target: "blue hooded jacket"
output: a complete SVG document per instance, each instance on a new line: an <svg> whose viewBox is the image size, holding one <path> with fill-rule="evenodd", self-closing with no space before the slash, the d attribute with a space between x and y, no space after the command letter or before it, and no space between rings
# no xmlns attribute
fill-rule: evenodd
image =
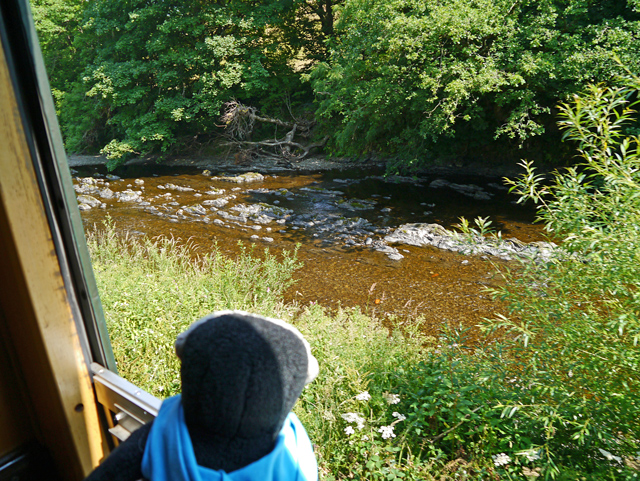
<svg viewBox="0 0 640 481"><path fill-rule="evenodd" d="M164 400L157 418L153 422L146 444L142 462L142 472L145 478L151 481L318 481L317 463L310 440L304 428L294 413L288 415L277 438L275 447L268 455L240 469L228 473L207 468L198 465L185 421L180 395Z"/></svg>

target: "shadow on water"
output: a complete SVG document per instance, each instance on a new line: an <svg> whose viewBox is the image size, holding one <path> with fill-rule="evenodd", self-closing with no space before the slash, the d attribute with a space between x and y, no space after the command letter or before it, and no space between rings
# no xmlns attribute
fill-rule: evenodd
<svg viewBox="0 0 640 481"><path fill-rule="evenodd" d="M106 180L103 166L79 168L75 178L93 176L114 192L140 191L139 201L126 202L115 199L102 200L104 207L82 211L86 226L101 222L107 212L114 220L118 228L134 234L165 235L191 240L205 250L214 243L224 252L234 255L239 240L275 250L292 249L300 242L299 256L305 267L296 273L296 284L286 293L286 299L304 304L315 302L331 308L360 306L381 319L391 315L407 319L424 317L426 332L435 333L443 324L472 326L501 311L503 306L490 299L484 288L499 283L492 260L465 256L431 247L396 246L404 258L395 261L365 245L365 238L379 239L404 223L437 223L451 229L461 217L488 217L506 238L513 236L524 242L543 240L542 227L533 224L534 210L514 204L515 197L509 194L498 179L468 176L429 176L413 182L394 182L383 177L381 171L353 169L336 171L282 173L267 176L260 182L236 184L202 175L201 169L158 165L131 165L115 171L120 180ZM234 222L235 206L252 206L260 203L292 212L283 220L268 222ZM451 182L455 186L478 186L483 194L472 197L462 189L450 188ZM168 183L194 190L178 191L167 188ZM224 198L216 209L205 202ZM193 210L200 205L200 213Z"/></svg>

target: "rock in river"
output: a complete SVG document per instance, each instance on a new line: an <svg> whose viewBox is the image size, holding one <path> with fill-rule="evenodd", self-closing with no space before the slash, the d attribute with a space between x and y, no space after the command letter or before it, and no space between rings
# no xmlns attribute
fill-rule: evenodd
<svg viewBox="0 0 640 481"><path fill-rule="evenodd" d="M158 186L158 189L161 189L174 190L182 192L191 192L196 190L190 187L179 186L175 184L171 183L167 183L167 184Z"/></svg>
<svg viewBox="0 0 640 481"><path fill-rule="evenodd" d="M483 237L476 235L466 235L451 231L438 224L429 224L416 223L402 225L384 238L385 242L407 244L417 246L431 246L468 255L491 255L507 261L516 257L541 262L549 261L556 247L554 243L540 242L525 244L516 239L504 239L493 237Z"/></svg>
<svg viewBox="0 0 640 481"><path fill-rule="evenodd" d="M243 174L235 176L228 176L212 177L212 180L219 180L229 182L239 183L243 183L263 181L264 177L262 174L254 172L248 172Z"/></svg>
<svg viewBox="0 0 640 481"><path fill-rule="evenodd" d="M99 194L101 198L106 199L111 199L113 198L115 194L114 193L110 188L106 187L103 188L103 189L99 191Z"/></svg>
<svg viewBox="0 0 640 481"><path fill-rule="evenodd" d="M115 193L115 197L117 198L119 202L141 202L142 198L141 196L142 192L140 191L133 191L127 188L127 190L120 192Z"/></svg>
<svg viewBox="0 0 640 481"><path fill-rule="evenodd" d="M228 198L223 197L221 198L210 200L206 200L202 202L202 205L208 206L210 207L221 208L228 204L229 202Z"/></svg>
<svg viewBox="0 0 640 481"><path fill-rule="evenodd" d="M208 213L206 209L200 205L199 204L195 204L195 205L183 207L184 212L186 212L193 215L198 215L202 216L207 214Z"/></svg>
<svg viewBox="0 0 640 481"><path fill-rule="evenodd" d="M98 207L101 206L102 202L94 197L93 197L89 195L78 195L77 198L79 204L83 205L88 206L88 208ZM80 209L83 210L88 210L86 206Z"/></svg>

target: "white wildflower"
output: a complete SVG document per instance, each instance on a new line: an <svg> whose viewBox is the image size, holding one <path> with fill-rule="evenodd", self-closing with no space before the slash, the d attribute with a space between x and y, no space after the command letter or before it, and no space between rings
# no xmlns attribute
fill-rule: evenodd
<svg viewBox="0 0 640 481"><path fill-rule="evenodd" d="M398 419L398 421L402 421L406 419L406 416L397 412L393 412L392 415L394 417Z"/></svg>
<svg viewBox="0 0 640 481"><path fill-rule="evenodd" d="M530 449L529 450L516 453L521 456L525 456L529 462L532 462L540 459L540 450Z"/></svg>
<svg viewBox="0 0 640 481"><path fill-rule="evenodd" d="M356 413L345 413L340 416L348 423L356 423L356 427L360 430L363 429L365 420L361 416Z"/></svg>
<svg viewBox="0 0 640 481"><path fill-rule="evenodd" d="M511 461L511 459L507 454L503 453L499 453L501 454L494 455L492 456L494 463L495 466L498 467L505 465L505 466L509 464Z"/></svg>
<svg viewBox="0 0 640 481"><path fill-rule="evenodd" d="M396 436L393 431L395 427L391 426L383 426L378 429L378 432L382 433L381 434L383 439L387 439L392 438Z"/></svg>
<svg viewBox="0 0 640 481"><path fill-rule="evenodd" d="M367 401L371 399L371 395L367 392L369 391L365 391L355 396L355 399L361 401Z"/></svg>
<svg viewBox="0 0 640 481"><path fill-rule="evenodd" d="M352 426L347 426L344 430L344 431L346 435L350 435L355 433L355 431Z"/></svg>
<svg viewBox="0 0 640 481"><path fill-rule="evenodd" d="M389 405L398 404L400 401L400 397L398 394L394 394L387 392L383 393L384 394L382 395Z"/></svg>
<svg viewBox="0 0 640 481"><path fill-rule="evenodd" d="M369 441L369 437L366 435L362 437L362 440L365 441Z"/></svg>

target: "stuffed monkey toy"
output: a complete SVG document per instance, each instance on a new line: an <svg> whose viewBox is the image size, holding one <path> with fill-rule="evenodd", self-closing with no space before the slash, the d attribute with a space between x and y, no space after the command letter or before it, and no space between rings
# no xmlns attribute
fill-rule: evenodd
<svg viewBox="0 0 640 481"><path fill-rule="evenodd" d="M140 479L159 481L318 481L317 465L310 440L303 426L291 410L306 384L312 381L318 373L318 363L311 353L309 345L298 330L285 322L238 311L221 311L209 315L195 322L177 338L175 345L177 354L181 361L182 394L164 400L157 418L153 422L138 429L94 470L84 481L135 481Z"/></svg>

